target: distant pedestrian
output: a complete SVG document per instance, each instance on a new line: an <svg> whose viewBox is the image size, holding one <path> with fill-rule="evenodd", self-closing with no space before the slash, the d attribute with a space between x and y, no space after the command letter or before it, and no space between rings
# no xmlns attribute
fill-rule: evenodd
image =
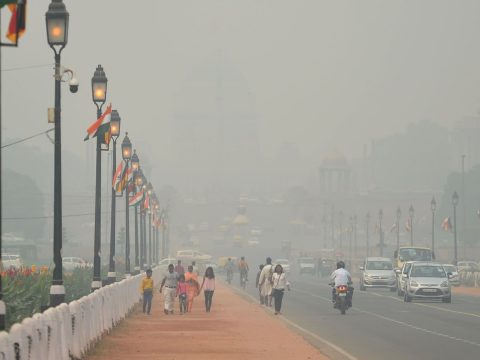
<svg viewBox="0 0 480 360"><path fill-rule="evenodd" d="M261 287L259 283L260 276L263 268L265 266L262 264L260 265L259 266L259 270L256 277L256 289L257 287L259 292L260 304L263 305L264 303L264 298L261 293Z"/></svg>
<svg viewBox="0 0 480 360"><path fill-rule="evenodd" d="M174 308L174 301L176 296L176 292L178 281L178 274L174 272L174 265L170 264L168 267L168 271L164 277L161 284L160 289L160 293L163 293L164 297L164 312L166 315L174 313L173 306ZM161 290L165 287L164 291Z"/></svg>
<svg viewBox="0 0 480 360"><path fill-rule="evenodd" d="M152 274L152 270L147 268L146 273L146 277L142 279L141 287L141 291L143 295L143 313L147 313L147 315L150 315L152 300L153 296L154 280L151 278Z"/></svg>
<svg viewBox="0 0 480 360"><path fill-rule="evenodd" d="M192 265L191 265L193 269L193 272L197 274L198 277L199 274L199 270L197 264L196 266L196 261L192 261Z"/></svg>
<svg viewBox="0 0 480 360"><path fill-rule="evenodd" d="M188 265L188 270L185 274L185 278L187 285L187 298L188 302L187 311L191 312L193 305L193 301L196 296L198 296L199 292L198 276L197 275L193 270L193 266L191 264L189 267Z"/></svg>
<svg viewBox="0 0 480 360"><path fill-rule="evenodd" d="M210 312L212 303L212 300L215 288L215 277L213 269L210 265L206 270L203 279L201 287L204 291L205 301L206 312Z"/></svg>
<svg viewBox="0 0 480 360"><path fill-rule="evenodd" d="M176 293L179 299L180 314L183 314L187 312L187 284L185 281L185 276L182 274L183 275L179 275L179 279Z"/></svg>
<svg viewBox="0 0 480 360"><path fill-rule="evenodd" d="M280 314L282 303L283 298L285 289L290 290L290 285L287 279L286 274L283 270L283 268L279 263L275 268L272 278L272 282L273 282L272 286L275 310L275 315Z"/></svg>
<svg viewBox="0 0 480 360"><path fill-rule="evenodd" d="M178 260L177 264L174 269L174 273L175 271L180 277L180 275L184 275L185 271L183 266L181 264L181 260Z"/></svg>
<svg viewBox="0 0 480 360"><path fill-rule="evenodd" d="M262 270L259 280L259 285L261 289L261 294L264 298L264 305L271 307L272 305L272 296L273 274L273 270L272 259L269 257L266 258L266 264Z"/></svg>

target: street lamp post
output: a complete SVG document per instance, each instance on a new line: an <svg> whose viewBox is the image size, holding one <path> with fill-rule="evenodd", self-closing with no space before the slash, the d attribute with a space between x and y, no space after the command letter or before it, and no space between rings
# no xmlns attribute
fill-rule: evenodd
<svg viewBox="0 0 480 360"><path fill-rule="evenodd" d="M410 205L409 211L410 229L410 245L413 246L413 228L414 210L413 205Z"/></svg>
<svg viewBox="0 0 480 360"><path fill-rule="evenodd" d="M353 216L350 216L349 221L349 245L348 243L349 250L348 248L349 256L349 260L350 268L352 268L352 263L353 255L352 257L353 249Z"/></svg>
<svg viewBox="0 0 480 360"><path fill-rule="evenodd" d="M134 273L135 275L140 273L139 256L138 221L138 204L135 204L134 207L135 231L134 247L135 249ZM135 190L138 186L137 175L140 168L138 156L135 149L131 159L131 164L133 172L133 176L134 186Z"/></svg>
<svg viewBox="0 0 480 360"><path fill-rule="evenodd" d="M357 220L357 215L354 215L353 220L353 227L354 245L354 251L353 249L354 259L358 258L357 257Z"/></svg>
<svg viewBox="0 0 480 360"><path fill-rule="evenodd" d="M65 289L63 284L62 261L62 186L61 155L61 82L62 75L61 62L61 53L68 41L68 35L69 15L62 0L52 0L46 13L46 26L48 43L54 52L55 56L55 97L54 120L55 135L54 148L54 214L53 247L54 267L51 287L50 288L50 306L57 306L65 301Z"/></svg>
<svg viewBox="0 0 480 360"><path fill-rule="evenodd" d="M452 202L454 213L454 225L453 223L454 231L454 256L453 265L457 265L458 260L457 245L457 230L456 213L456 209L459 201L459 197L456 190L452 196Z"/></svg>
<svg viewBox="0 0 480 360"><path fill-rule="evenodd" d="M125 163L125 172L126 176L125 193L126 214L125 221L125 276L128 277L130 276L130 241L129 234L130 236L129 227L129 199L130 183L128 174L129 162L132 156L132 145L127 132L121 146L122 148L122 156Z"/></svg>
<svg viewBox="0 0 480 360"><path fill-rule="evenodd" d="M152 207L150 203L151 199L151 196L153 192L153 188L151 184L152 183L148 183L147 188L147 193L149 197L149 205L148 209L145 210L148 211L148 266L151 267L152 265Z"/></svg>
<svg viewBox="0 0 480 360"><path fill-rule="evenodd" d="M380 257L383 257L383 250L384 246L383 231L382 225L383 215L383 211L381 208L379 211L379 241L380 253Z"/></svg>
<svg viewBox="0 0 480 360"><path fill-rule="evenodd" d="M107 283L110 284L116 282L115 257L115 238L116 226L115 222L116 218L116 190L112 185L111 198L111 221L110 244L109 269ZM110 123L110 128L111 136L113 143L113 151L112 172L112 176L115 176L116 168L116 142L120 133L120 123L121 119L119 115L117 110L112 110L111 118ZM116 179L112 179L112 183L114 183Z"/></svg>
<svg viewBox="0 0 480 360"><path fill-rule="evenodd" d="M366 217L366 257L369 257L369 228L370 218L370 214L371 213L367 212Z"/></svg>
<svg viewBox="0 0 480 360"><path fill-rule="evenodd" d="M397 209L396 214L396 252L397 256L398 256L400 244L400 226L401 212L400 205Z"/></svg>
<svg viewBox="0 0 480 360"><path fill-rule="evenodd" d="M101 260L100 256L101 246L101 153L102 149L101 147L102 141L101 136L97 136L96 149L96 174L95 197L95 214L94 237L94 259L93 277L91 287L92 292L98 289L102 286L101 279ZM108 81L102 66L98 65L91 82L92 92L92 99L97 108L97 119L101 117L102 113L102 108L106 100L107 88L107 83Z"/></svg>
<svg viewBox="0 0 480 360"><path fill-rule="evenodd" d="M339 213L339 223L340 231L339 246L342 251L343 251L343 213L341 210Z"/></svg>
<svg viewBox="0 0 480 360"><path fill-rule="evenodd" d="M435 252L435 220L436 202L435 197L432 197L431 203L432 219L432 242L431 247L432 253L434 256Z"/></svg>

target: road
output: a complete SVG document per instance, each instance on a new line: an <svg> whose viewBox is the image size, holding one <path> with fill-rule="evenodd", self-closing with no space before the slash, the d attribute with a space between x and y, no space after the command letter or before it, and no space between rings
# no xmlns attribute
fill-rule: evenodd
<svg viewBox="0 0 480 360"><path fill-rule="evenodd" d="M343 316L331 306L330 288L327 284L327 280L306 275L297 278L292 275L290 279L292 283L292 291L286 294L284 306L282 310L285 320L325 353L334 359L384 359L399 360L419 358L423 360L460 359L477 359L480 352L480 300L474 297L459 295L454 295L451 305L435 302L420 302L406 303L394 293L386 289L368 290L364 292L355 291L353 308ZM250 284L246 291L253 297L258 298L255 287ZM337 346L339 351L331 348Z"/></svg>

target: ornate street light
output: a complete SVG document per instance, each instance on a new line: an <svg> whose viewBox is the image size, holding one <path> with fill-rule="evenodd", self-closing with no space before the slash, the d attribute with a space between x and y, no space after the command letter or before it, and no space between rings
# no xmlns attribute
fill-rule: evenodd
<svg viewBox="0 0 480 360"><path fill-rule="evenodd" d="M92 93L92 101L96 104L98 109L101 109L101 106L105 103L107 94L107 86L108 80L102 66L98 65L95 71L91 81ZM101 115L101 110L98 114L99 118Z"/></svg>
<svg viewBox="0 0 480 360"><path fill-rule="evenodd" d="M366 217L366 257L369 257L369 230L370 218L370 214L371 213L367 212Z"/></svg>
<svg viewBox="0 0 480 360"><path fill-rule="evenodd" d="M384 246L383 233L382 223L383 217L383 211L381 208L379 211L379 242L380 252L380 256L383 257L383 250Z"/></svg>
<svg viewBox="0 0 480 360"><path fill-rule="evenodd" d="M55 135L54 148L54 214L53 249L54 267L50 292L50 306L57 306L65 301L65 289L63 284L62 261L62 188L61 153L61 88L60 88L62 76L61 61L61 53L68 41L68 35L69 15L62 0L52 0L45 15L46 20L47 40L55 55L55 97L54 120Z"/></svg>
<svg viewBox="0 0 480 360"><path fill-rule="evenodd" d="M413 205L410 205L409 211L410 229L410 234L411 238L410 245L413 246L413 226L414 210Z"/></svg>
<svg viewBox="0 0 480 360"><path fill-rule="evenodd" d="M125 202L126 206L125 229L125 273L126 277L130 277L130 249L129 226L129 201L130 185L130 181L127 180L127 182L125 185ZM128 136L127 132L121 145L122 149L122 156L125 163L125 169L127 175L128 173L129 162L132 156L132 144Z"/></svg>
<svg viewBox="0 0 480 360"><path fill-rule="evenodd" d="M456 213L456 209L459 202L459 197L456 190L452 196L452 203L454 211L454 225L453 223L454 231L454 260L452 264L457 265L458 260L457 245L457 232Z"/></svg>
<svg viewBox="0 0 480 360"><path fill-rule="evenodd" d="M432 217L432 243L431 247L433 258L435 254L435 220L436 202L435 197L432 197L431 204L430 202L431 207Z"/></svg>
<svg viewBox="0 0 480 360"><path fill-rule="evenodd" d="M397 209L396 214L396 257L398 257L400 244L400 235L399 237L400 231L400 224L401 214L401 210L400 205Z"/></svg>
<svg viewBox="0 0 480 360"><path fill-rule="evenodd" d="M139 159L135 149L131 159L131 163L132 169L134 173L135 174L139 169Z"/></svg>

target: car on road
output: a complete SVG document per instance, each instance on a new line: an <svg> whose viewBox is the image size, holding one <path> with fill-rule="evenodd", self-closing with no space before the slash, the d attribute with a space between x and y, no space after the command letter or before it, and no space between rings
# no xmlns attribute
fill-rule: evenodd
<svg viewBox="0 0 480 360"><path fill-rule="evenodd" d="M297 259L298 269L300 275L305 274L310 274L314 275L316 271L315 263L315 259L310 257L302 257Z"/></svg>
<svg viewBox="0 0 480 360"><path fill-rule="evenodd" d="M410 302L414 299L439 299L446 303L451 303L451 289L449 280L449 276L442 265L443 264L428 262L417 262L412 264L409 271L405 282L404 295L404 302Z"/></svg>
<svg viewBox="0 0 480 360"><path fill-rule="evenodd" d="M168 267L170 264L177 265L177 259L173 258L164 258L159 262L158 266L160 269L162 273L166 273L168 271ZM182 265L184 265L183 262ZM186 267L185 265L184 267Z"/></svg>
<svg viewBox="0 0 480 360"><path fill-rule="evenodd" d="M289 260L287 259L276 259L273 263L275 268L276 265L281 265L285 273L289 273L291 268L290 265Z"/></svg>
<svg viewBox="0 0 480 360"><path fill-rule="evenodd" d="M360 290L364 291L368 288L389 288L393 293L397 288L397 279L391 259L382 257L369 257L364 260L364 265L359 267L362 272L360 279Z"/></svg>
<svg viewBox="0 0 480 360"><path fill-rule="evenodd" d="M72 271L77 268L86 269L84 268L89 268L93 267L92 264L91 264L84 259L80 257L63 257L62 260L62 265L65 271Z"/></svg>
<svg viewBox="0 0 480 360"><path fill-rule="evenodd" d="M405 280L406 282L408 272L409 272L411 265L416 262L414 261L408 261L404 263L403 264L402 268L395 271L397 275L397 295L400 296L404 296Z"/></svg>
<svg viewBox="0 0 480 360"><path fill-rule="evenodd" d="M213 257L209 255L196 250L179 250L178 252L177 250L176 258L183 261L210 261Z"/></svg>
<svg viewBox="0 0 480 360"><path fill-rule="evenodd" d="M23 264L22 260L20 255L14 254L2 254L1 258L2 268L2 269L6 270L10 268L12 268L19 269Z"/></svg>
<svg viewBox="0 0 480 360"><path fill-rule="evenodd" d="M479 265L477 262L473 261L458 261L457 266L459 272L462 271L479 271L480 269Z"/></svg>
<svg viewBox="0 0 480 360"><path fill-rule="evenodd" d="M449 277L449 281L452 286L458 286L460 285L460 281L459 274L457 266L450 264L443 264L444 270L445 270L447 274L451 274Z"/></svg>

